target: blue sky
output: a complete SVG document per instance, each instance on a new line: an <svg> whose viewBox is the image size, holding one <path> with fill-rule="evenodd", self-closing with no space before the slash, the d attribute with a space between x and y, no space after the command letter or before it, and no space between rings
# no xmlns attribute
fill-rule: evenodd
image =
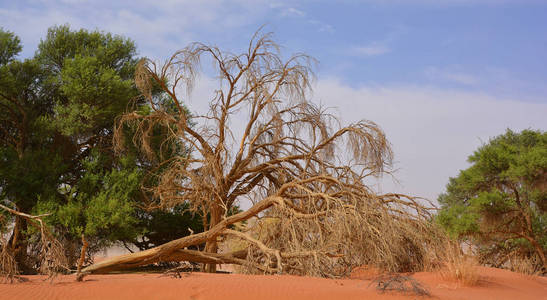
<svg viewBox="0 0 547 300"><path fill-rule="evenodd" d="M526 128L547 130L547 1L533 0L382 0L310 1L237 1L158 0L154 1L18 0L0 0L0 26L19 35L25 47L22 57L31 56L50 25L69 23L74 28L100 29L125 36L135 40L141 55L162 59L192 41L211 43L233 52L244 50L250 36L263 24L266 31L273 31L285 54L304 52L319 60L314 100L335 108L345 123L364 118L375 121L384 128L395 149L398 184L389 180L378 185L381 190L396 190L435 199L451 175L455 176L458 170L466 167L466 158L477 146L508 128L519 130ZM207 90L214 84L212 78L205 74L192 99L207 97ZM190 107L198 110L203 103L196 100Z"/></svg>

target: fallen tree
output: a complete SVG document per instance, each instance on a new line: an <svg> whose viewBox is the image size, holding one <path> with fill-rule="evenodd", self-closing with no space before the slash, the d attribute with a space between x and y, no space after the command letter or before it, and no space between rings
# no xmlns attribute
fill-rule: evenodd
<svg viewBox="0 0 547 300"><path fill-rule="evenodd" d="M377 194L365 184L369 178L388 173L393 154L383 132L374 122L364 120L342 127L337 119L309 100L312 58L300 54L283 61L276 44L266 35L255 35L245 53L236 55L197 42L177 52L163 65L146 59L139 63L136 75L137 86L148 102L149 113L143 114L142 109L127 113L118 120L115 136L119 152L124 150L123 130L126 125L137 129L132 142L158 161L161 167L151 175L156 185L142 187L151 196L152 206L168 208L181 203L188 203L191 210L203 217L204 231L150 249L105 260L82 269L82 274L100 273L159 262L186 260L207 263L206 271L214 272L218 263L240 264L250 273L284 273L332 277L345 275L356 265L369 264L395 271L413 271L422 269L431 261L431 249L437 245L437 232L429 221L429 211L414 198L398 194ZM219 85L211 99L209 113L202 115L190 115L183 105L182 90L191 90L200 61L205 57L211 59L218 72ZM157 127L168 128L170 136L162 142L165 147L185 147L182 155L163 160L151 151L151 133ZM218 244L221 239L239 239L244 247L235 252L218 253ZM235 214L229 214L236 203L245 200L253 204L249 209ZM247 122L239 132L231 132L230 127L235 119ZM184 248L204 244L204 251L192 251ZM160 100L153 91L159 88L164 94ZM251 220L254 226L234 226Z"/></svg>

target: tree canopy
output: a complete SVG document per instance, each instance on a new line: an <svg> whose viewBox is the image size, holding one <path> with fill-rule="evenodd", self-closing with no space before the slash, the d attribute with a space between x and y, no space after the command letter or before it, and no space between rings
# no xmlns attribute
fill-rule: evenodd
<svg viewBox="0 0 547 300"><path fill-rule="evenodd" d="M89 241L91 253L116 241L136 243L143 247L151 247L161 243L156 239L149 240L147 236L168 225L153 217L170 215L180 223L176 211L148 212L140 186L157 165L157 160L150 159L135 147L120 155L116 155L112 144L115 120L131 106L139 108L142 114L148 114L145 102L140 97L134 81L134 73L138 61L134 42L126 38L99 31L73 30L65 25L50 28L33 57L21 60L16 57L22 49L19 38L9 31L0 30L0 202L16 211L28 214L51 214L43 219L55 229L55 234L64 244L71 265L77 257L75 249L81 246L80 235L84 234ZM30 243L33 233L27 229L27 220L21 215L13 217L3 216L6 231L11 220L15 222L8 244L23 272L33 272L39 268L39 263L26 254L32 253L39 243ZM160 144L153 144L150 151L165 157L183 149L160 149ZM151 135L159 137L165 130L157 127ZM189 221L190 215L183 218L199 228L199 220ZM125 131L128 135L133 129L126 127ZM177 237L186 235L180 230ZM160 99L162 94L153 92ZM148 243L136 238L146 239Z"/></svg>
<svg viewBox="0 0 547 300"><path fill-rule="evenodd" d="M503 265L512 254L536 259L536 269L546 268L545 254L547 250L547 133L541 131L525 130L519 133L508 130L505 134L495 137L475 151L467 160L473 165L459 173L457 177L451 178L446 188L446 192L440 195L438 200L442 207L437 220L455 237L470 237L476 242L482 254L484 262L499 266Z"/></svg>
<svg viewBox="0 0 547 300"><path fill-rule="evenodd" d="M46 38L40 42L36 55L20 61L16 57L22 48L18 38L11 32L1 31L2 42L0 73L0 158L0 199L10 207L24 213L53 213L47 218L50 225L64 225L68 232L60 233L58 238L72 240L71 233L96 233L99 226L105 232L114 222L131 230L131 220L111 218L114 212L121 214L127 213L129 197L126 193L134 193L139 184L136 174L125 174L131 170L121 171L122 164L112 155L112 131L115 117L122 113L137 94L133 79L134 69L137 61L135 43L122 37L96 31L92 32L86 30L72 31L67 25L49 28ZM36 262L25 262L28 236L26 221L18 216L9 242L25 272L35 269ZM115 188L112 182L114 177L134 182L125 189ZM106 197L112 202L105 205ZM82 210L83 206L95 209ZM106 217L110 222L103 222Z"/></svg>

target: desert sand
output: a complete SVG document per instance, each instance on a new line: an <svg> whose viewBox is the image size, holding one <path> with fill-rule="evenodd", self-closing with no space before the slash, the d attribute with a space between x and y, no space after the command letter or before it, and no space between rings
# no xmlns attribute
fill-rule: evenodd
<svg viewBox="0 0 547 300"><path fill-rule="evenodd" d="M115 299L119 300L158 299L266 299L347 299L423 299L508 300L547 300L547 278L534 276L529 276L498 269L479 267L481 278L477 286L462 286L456 282L444 280L438 273L424 272L410 275L430 291L431 296L406 295L394 292L381 292L376 289L376 282L371 280L371 274L364 272L355 272L350 279L329 279L280 275L280 276L227 274L182 273L181 278L166 277L159 274L137 274L91 275L86 277L84 282L74 282L74 276L58 276L53 283L45 281L43 276L25 276L27 282L8 284L0 284L0 299L12 300L23 299L64 299Z"/></svg>

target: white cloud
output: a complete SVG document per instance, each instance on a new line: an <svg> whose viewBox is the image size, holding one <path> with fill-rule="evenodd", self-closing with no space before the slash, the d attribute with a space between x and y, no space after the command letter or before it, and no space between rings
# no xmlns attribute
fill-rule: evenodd
<svg viewBox="0 0 547 300"><path fill-rule="evenodd" d="M349 54L358 56L367 57L376 56L386 54L392 51L392 49L389 45L393 44L400 36L405 34L409 29L405 26L395 26L385 35L383 39L374 41L364 45L360 45L354 46L349 48Z"/></svg>
<svg viewBox="0 0 547 300"><path fill-rule="evenodd" d="M439 193L443 192L449 177L457 176L459 170L468 167L466 159L479 146L491 137L504 133L507 128L519 131L527 128L547 130L547 120L545 116L547 103L522 102L521 99L501 99L485 94L416 86L368 86L353 88L345 85L336 79L319 80L315 91L314 99L326 106L335 107L345 124L363 119L372 120L382 127L393 146L395 154L395 169L400 169L394 176L401 181L399 185L386 178L378 187L385 191L398 191L435 200Z"/></svg>
<svg viewBox="0 0 547 300"><path fill-rule="evenodd" d="M335 31L334 27L332 25L313 19L308 20L309 23L316 26L317 27L317 31L321 32L334 33Z"/></svg>
<svg viewBox="0 0 547 300"><path fill-rule="evenodd" d="M301 10L297 9L293 7L286 7L288 8L283 8L282 11L281 15L284 16L293 16L302 17L306 16L306 13Z"/></svg>
<svg viewBox="0 0 547 300"><path fill-rule="evenodd" d="M423 5L433 5L437 6L456 5L492 5L511 4L534 3L545 3L545 0L356 0L351 2L364 3L380 4L387 5L398 4L414 5L418 4Z"/></svg>
<svg viewBox="0 0 547 300"><path fill-rule="evenodd" d="M46 30L51 26L69 23L73 28L99 29L123 35L136 40L143 55L163 58L182 47L191 41L200 40L200 32L220 33L247 25L259 20L270 9L265 1L254 1L238 0L234 1L222 0L199 1L177 0L147 1L143 0L127 1L116 1L98 0L94 1L70 0L45 1L40 2L23 0L16 6L12 6L8 9L0 7L0 18L5 29L13 31L20 36L25 45L25 54L31 55L40 39L44 37Z"/></svg>
<svg viewBox="0 0 547 300"><path fill-rule="evenodd" d="M71 5L76 4L82 4L88 1L89 0L61 0L61 2L67 4Z"/></svg>
<svg viewBox="0 0 547 300"><path fill-rule="evenodd" d="M388 53L392 50L391 49L385 45L376 42L368 45L355 47L350 51L353 55L369 57L370 56L375 56L384 54Z"/></svg>
<svg viewBox="0 0 547 300"><path fill-rule="evenodd" d="M281 3L274 3L269 5L273 9L281 10L280 15L282 17L292 17L301 18L305 20L310 24L316 27L318 32L322 32L333 33L335 30L333 26L329 24L319 20L312 18L308 17L308 15L305 11L301 10L289 5Z"/></svg>
<svg viewBox="0 0 547 300"><path fill-rule="evenodd" d="M438 80L451 82L464 85L475 85L479 83L479 79L474 75L463 72L456 69L456 70L448 68L429 67L425 69L425 73L428 78L432 80Z"/></svg>

